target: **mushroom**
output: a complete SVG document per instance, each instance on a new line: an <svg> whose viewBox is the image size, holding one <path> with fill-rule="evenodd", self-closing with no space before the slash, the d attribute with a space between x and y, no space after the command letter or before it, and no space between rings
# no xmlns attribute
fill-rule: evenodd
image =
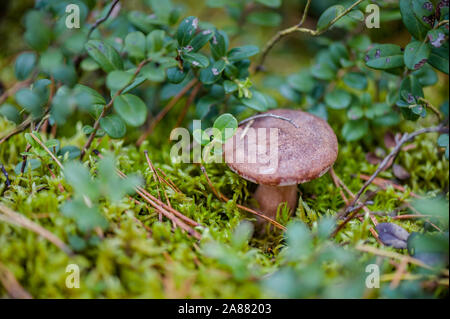
<svg viewBox="0 0 450 319"><path fill-rule="evenodd" d="M254 197L259 205L259 210L268 217L275 219L278 207L282 203L286 203L291 211L295 211L298 200L298 184L304 183L320 177L330 169L337 158L338 146L336 135L326 121L314 115L297 110L283 109L276 109L254 117L251 122L245 125L241 123L233 137L226 141L224 147L225 161L230 169L245 179L258 184ZM271 140L270 128L278 137Z"/></svg>

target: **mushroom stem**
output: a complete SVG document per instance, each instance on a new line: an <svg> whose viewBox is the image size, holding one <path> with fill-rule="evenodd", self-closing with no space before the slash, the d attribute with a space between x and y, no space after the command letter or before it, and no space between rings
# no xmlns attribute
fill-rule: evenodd
<svg viewBox="0 0 450 319"><path fill-rule="evenodd" d="M286 202L292 213L296 209L298 198L298 190L297 185L281 186L269 186L260 184L255 192L254 197L259 204L260 211L270 218L275 219L278 207L282 203Z"/></svg>

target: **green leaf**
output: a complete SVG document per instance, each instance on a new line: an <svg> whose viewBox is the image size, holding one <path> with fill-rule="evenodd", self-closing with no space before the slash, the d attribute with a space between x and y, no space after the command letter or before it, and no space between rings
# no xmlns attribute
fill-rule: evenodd
<svg viewBox="0 0 450 319"><path fill-rule="evenodd" d="M107 76L106 83L108 88L113 91L117 91L121 89L126 87L131 81L133 77L133 74L123 71L111 71Z"/></svg>
<svg viewBox="0 0 450 319"><path fill-rule="evenodd" d="M234 82L229 80L225 80L223 83L225 93L228 94L232 93L238 90L238 85Z"/></svg>
<svg viewBox="0 0 450 319"><path fill-rule="evenodd" d="M423 40L428 32L428 28L420 21L418 19L416 15L413 10L413 0L400 0L399 4L403 23L409 32L415 39L419 40Z"/></svg>
<svg viewBox="0 0 450 319"><path fill-rule="evenodd" d="M184 47L188 45L191 41L195 35L196 32L198 28L198 22L199 24L198 18L194 17L195 16L191 16L184 19L183 20L180 24L177 30L176 35L177 41L178 39L179 46Z"/></svg>
<svg viewBox="0 0 450 319"><path fill-rule="evenodd" d="M76 93L83 93L88 95L90 99L90 103L93 104L99 104L103 105L107 104L103 96L95 90L87 86L79 84L77 84L74 89Z"/></svg>
<svg viewBox="0 0 450 319"><path fill-rule="evenodd" d="M225 32L216 30L215 29L213 37L210 40L210 46L212 55L215 60L218 60L223 57L226 56L228 49L228 38Z"/></svg>
<svg viewBox="0 0 450 319"><path fill-rule="evenodd" d="M225 113L218 117L215 121L213 125L213 128L218 129L221 133L221 139L222 143L224 142L233 136L237 129L238 125L236 118L232 115L228 113Z"/></svg>
<svg viewBox="0 0 450 319"><path fill-rule="evenodd" d="M426 86L431 86L437 83L438 79L438 77L436 73L433 69L429 64L425 64L423 67L416 71L412 73L418 80L421 85L425 87Z"/></svg>
<svg viewBox="0 0 450 319"><path fill-rule="evenodd" d="M332 21L343 12L345 11L345 8L341 5L334 5L325 10L321 15L319 19L316 27L317 31L321 31L324 30L329 27Z"/></svg>
<svg viewBox="0 0 450 319"><path fill-rule="evenodd" d="M371 68L383 70L391 69L401 67L404 65L403 53L400 46L392 44L375 44L373 48L369 51L365 57L366 65Z"/></svg>
<svg viewBox="0 0 450 319"><path fill-rule="evenodd" d="M21 116L18 109L12 105L8 103L7 103L0 105L0 116L2 116L11 121L17 124L19 124L21 121Z"/></svg>
<svg viewBox="0 0 450 319"><path fill-rule="evenodd" d="M279 13L273 12L264 12L258 11L260 12L252 12L247 16L247 20L252 23L256 25L271 27L275 27L280 25L282 21L282 17Z"/></svg>
<svg viewBox="0 0 450 319"><path fill-rule="evenodd" d="M104 130L111 138L118 139L124 137L126 133L126 126L122 119L118 116L114 114L106 116L100 119L100 125Z"/></svg>
<svg viewBox="0 0 450 319"><path fill-rule="evenodd" d="M447 45L444 45L439 48L432 48L431 52L428 63L433 66L435 68L448 75L449 73L449 50L448 43L445 44Z"/></svg>
<svg viewBox="0 0 450 319"><path fill-rule="evenodd" d="M117 97L114 102L114 108L120 116L128 125L136 127L140 126L145 123L147 116L147 108L144 102L138 97L134 95L130 94L125 94Z"/></svg>
<svg viewBox="0 0 450 319"><path fill-rule="evenodd" d="M212 30L206 29L208 30L203 30L197 34L195 36L191 42L190 45L192 46L193 50L193 52L197 52L198 51L207 43L211 40L214 35L214 33Z"/></svg>
<svg viewBox="0 0 450 319"><path fill-rule="evenodd" d="M434 15L435 11L434 6L430 0L416 0L412 1L413 8L412 6L412 8L415 15L418 21L422 23L425 27L425 28L430 29L434 26Z"/></svg>
<svg viewBox="0 0 450 319"><path fill-rule="evenodd" d="M125 39L125 46L124 48L126 52L127 52L129 56L138 60L141 60L145 58L146 48L146 39L145 35L141 32L138 31L134 32L128 33Z"/></svg>
<svg viewBox="0 0 450 319"><path fill-rule="evenodd" d="M241 101L243 104L251 108L260 112L262 112L267 111L268 107L267 101L265 97L262 93L253 90L252 93L252 97L250 98L242 98Z"/></svg>
<svg viewBox="0 0 450 319"><path fill-rule="evenodd" d="M366 76L364 73L356 72L349 72L344 75L343 80L346 85L354 89L360 90L364 90L366 89L368 85L368 81Z"/></svg>
<svg viewBox="0 0 450 319"><path fill-rule="evenodd" d="M416 70L421 68L427 61L430 56L431 50L430 46L422 41L412 41L405 47L404 57L404 61L406 66L411 70Z"/></svg>
<svg viewBox="0 0 450 319"><path fill-rule="evenodd" d="M32 71L36 65L37 59L36 54L32 52L26 52L21 54L20 54L16 60L15 65L15 75L18 80L22 81L28 78Z"/></svg>
<svg viewBox="0 0 450 319"><path fill-rule="evenodd" d="M53 36L52 29L48 25L46 21L46 16L44 12L39 11L35 10L30 10L25 16L25 26L26 30L24 36L25 41L31 47L37 51L41 52L46 50L50 44Z"/></svg>
<svg viewBox="0 0 450 319"><path fill-rule="evenodd" d="M182 57L184 61L189 63L194 67L204 68L208 67L209 63L209 61L207 57L202 54L198 53L183 53Z"/></svg>
<svg viewBox="0 0 450 319"><path fill-rule="evenodd" d="M287 80L289 85L295 89L303 93L309 93L313 90L315 83L314 79L313 78L309 72L302 71L304 72L302 72L290 75Z"/></svg>
<svg viewBox="0 0 450 319"><path fill-rule="evenodd" d="M247 45L245 46L239 47L231 49L228 53L228 60L231 61L237 61L245 59L257 54L259 51L258 47L257 47L253 45Z"/></svg>
<svg viewBox="0 0 450 319"><path fill-rule="evenodd" d="M154 53L159 52L164 48L164 44L165 32L164 30L154 30L148 34L146 38L146 46L149 53Z"/></svg>
<svg viewBox="0 0 450 319"><path fill-rule="evenodd" d="M180 83L186 78L188 71L185 67L182 71L180 68L176 67L172 67L172 68L167 69L167 77L169 82L176 84Z"/></svg>
<svg viewBox="0 0 450 319"><path fill-rule="evenodd" d="M364 116L364 112L362 108L359 106L353 106L349 108L347 112L347 117L351 120L356 120L360 119Z"/></svg>
<svg viewBox="0 0 450 319"><path fill-rule="evenodd" d="M38 118L43 112L43 105L44 105L43 101L38 94L31 90L27 88L23 88L17 92L15 96L16 102L28 112L35 118Z"/></svg>
<svg viewBox="0 0 450 319"><path fill-rule="evenodd" d="M98 40L91 40L86 43L85 47L88 53L99 65L104 71L109 73L114 70L123 70L123 63L121 58L119 54L113 47L108 44Z"/></svg>
<svg viewBox="0 0 450 319"><path fill-rule="evenodd" d="M225 66L225 62L224 60L220 60L215 62L209 67L201 70L200 75L200 81L205 84L212 84L218 80L220 79L222 71L224 70Z"/></svg>
<svg viewBox="0 0 450 319"><path fill-rule="evenodd" d="M352 98L351 94L344 90L340 89L336 89L325 95L325 102L327 106L333 109L342 109L347 108L350 104L352 100Z"/></svg>
<svg viewBox="0 0 450 319"><path fill-rule="evenodd" d="M358 140L365 136L368 132L369 130L369 126L367 121L365 120L358 120L354 121L347 121L344 125L342 129L342 134L345 140L349 142Z"/></svg>
<svg viewBox="0 0 450 319"><path fill-rule="evenodd" d="M145 65L142 69L140 73L141 74L147 79L153 82L164 82L164 81L166 77L166 72L163 66L160 65L155 63L152 63Z"/></svg>
<svg viewBox="0 0 450 319"><path fill-rule="evenodd" d="M212 106L220 102L215 97L208 95L202 97L197 101L196 106L196 115L201 119L203 119L209 112Z"/></svg>
<svg viewBox="0 0 450 319"><path fill-rule="evenodd" d="M311 74L317 79L329 81L334 79L336 75L336 70L333 68L327 63L324 63L320 62L315 64L311 67Z"/></svg>

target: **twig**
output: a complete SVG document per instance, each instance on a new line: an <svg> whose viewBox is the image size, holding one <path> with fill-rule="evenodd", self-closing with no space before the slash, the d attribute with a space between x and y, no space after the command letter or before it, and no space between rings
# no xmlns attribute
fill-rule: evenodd
<svg viewBox="0 0 450 319"><path fill-rule="evenodd" d="M239 127L241 125L259 118L270 117L286 121L293 125L294 127L299 128L299 126L292 120L288 118L281 116L276 115L269 113L265 114L260 114L252 116L244 120L239 123Z"/></svg>
<svg viewBox="0 0 450 319"><path fill-rule="evenodd" d="M186 231L196 239L200 239L201 235L189 226L184 223L186 222L194 227L201 226L201 225L188 217L179 212L173 208L165 204L152 195L143 188L139 186L135 187L136 194L138 194L152 206L162 213L162 214L168 218L178 226ZM116 173L121 177L125 179L128 176L116 168ZM104 157L95 149L95 154L101 158Z"/></svg>
<svg viewBox="0 0 450 319"><path fill-rule="evenodd" d="M374 247L366 245L358 245L354 248L360 251L365 252L384 257L390 258L397 259L401 261L406 260L407 263L413 264L423 268L429 269L433 269L431 267L419 260L409 256L404 255L394 252L384 250Z"/></svg>
<svg viewBox="0 0 450 319"><path fill-rule="evenodd" d="M199 84L195 85L187 100L185 105L177 120L175 127L179 127L182 123L190 107L194 101L196 96L198 93L201 87L201 83L197 83Z"/></svg>
<svg viewBox="0 0 450 319"><path fill-rule="evenodd" d="M258 216L264 219L272 224L276 227L284 231L286 230L286 227L285 227L276 221L268 217L263 214L252 209L246 207L242 205L236 203L236 206L242 210L243 210ZM204 166L200 165L200 167L206 179L208 184L215 195L216 197L225 202L229 202L229 199L218 191L216 189L213 185L208 175Z"/></svg>
<svg viewBox="0 0 450 319"><path fill-rule="evenodd" d="M170 187L176 192L178 193L182 193L182 192L175 184L160 168L155 168L166 178L161 178L163 182L167 184Z"/></svg>
<svg viewBox="0 0 450 319"><path fill-rule="evenodd" d="M275 45L278 42L284 37L295 32L309 33L312 36L318 36L327 31L339 20L344 16L349 13L352 9L365 0L359 0L352 4L352 5L331 21L329 25L325 29L321 30L314 30L306 28L301 27L305 20L310 6L311 0L308 0L301 20L298 24L278 32L277 34L268 41L263 50L260 61L258 65L255 70L255 72L262 70L264 62L269 52Z"/></svg>
<svg viewBox="0 0 450 319"><path fill-rule="evenodd" d="M32 133L30 133L30 136L46 151L58 165L61 169L62 170L64 169L62 164L61 163L56 157L47 147L43 142Z"/></svg>
<svg viewBox="0 0 450 319"><path fill-rule="evenodd" d="M165 109L161 110L153 120L149 126L145 131L139 138L136 143L137 146L140 146L143 142L153 131L155 127L164 117L175 105L188 90L195 85L198 81L195 77L194 79L189 82L185 87L176 94L164 108Z"/></svg>
<svg viewBox="0 0 450 319"><path fill-rule="evenodd" d="M114 102L117 97L133 82L141 70L147 63L151 61L151 59L146 59L139 64L135 72L130 80L124 87L117 91L109 102L103 109L99 117L95 122L93 128L93 130L87 141L83 147L80 156L80 160L82 160L86 152L89 148L93 141L100 126L100 121L106 114L113 105Z"/></svg>
<svg viewBox="0 0 450 319"><path fill-rule="evenodd" d="M448 128L446 128L442 125L435 127L424 128L416 131L412 133L405 133L388 155L384 158L370 178L369 178L358 192L344 213L345 215L351 212L352 207L359 199L362 194L366 189L373 181L377 176L385 167L392 158L393 160L399 151L400 151L403 144L412 140L419 135L426 133L437 132L448 132Z"/></svg>
<svg viewBox="0 0 450 319"><path fill-rule="evenodd" d="M33 81L34 76L31 77L31 78L24 81L18 82L13 86L9 89L4 92L0 97L0 104L2 104L6 101L8 97L13 95L19 90L22 88L26 87L32 83Z"/></svg>
<svg viewBox="0 0 450 319"><path fill-rule="evenodd" d="M4 265L0 261L0 282L3 286L10 297L16 299L31 299L33 298L30 293L23 288L17 280L12 272Z"/></svg>
<svg viewBox="0 0 450 319"><path fill-rule="evenodd" d="M16 225L27 229L43 237L65 252L66 254L71 255L73 254L72 250L62 241L56 236L41 226L35 223L27 218L23 215L15 212L9 208L1 204L0 205L0 221L2 221Z"/></svg>
<svg viewBox="0 0 450 319"><path fill-rule="evenodd" d="M0 139L0 145L8 140L8 139L17 134L20 133L30 126L32 122L32 119L30 115L27 119L26 119L14 129L10 132L8 133Z"/></svg>
<svg viewBox="0 0 450 319"><path fill-rule="evenodd" d="M0 163L1 170L6 179L5 184L6 184L6 188L8 188L11 184L11 182L10 182L8 173L5 168L3 164L4 163Z"/></svg>
<svg viewBox="0 0 450 319"><path fill-rule="evenodd" d="M113 11L115 7L119 2L119 0L115 0L112 4L110 8L105 17L98 19L91 27L87 36L88 40L89 39L93 31L101 24L107 20Z"/></svg>
<svg viewBox="0 0 450 319"><path fill-rule="evenodd" d="M420 96L419 101L420 101L424 103L426 107L432 110L437 116L440 122L441 120L442 122L442 115L440 111L427 100L421 97Z"/></svg>

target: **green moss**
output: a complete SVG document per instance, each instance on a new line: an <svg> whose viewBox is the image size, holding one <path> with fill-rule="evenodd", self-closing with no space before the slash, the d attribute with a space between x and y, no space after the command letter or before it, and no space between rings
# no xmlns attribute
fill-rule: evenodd
<svg viewBox="0 0 450 319"><path fill-rule="evenodd" d="M148 150L155 167L162 169L183 193L178 193L166 186L165 190L173 207L204 226L198 230L204 235L200 244L179 229L172 231L172 225L168 220L159 221L157 212L126 197L118 203L113 204L104 199L100 201L100 211L109 220L109 228L99 237L91 236L86 246L70 257L49 242L27 230L0 222L0 260L11 270L22 285L34 296L44 298L68 297L73 298L258 298L271 296L264 283L264 278L286 264L283 254L285 242L281 231L272 230L264 236L256 235L238 247L233 245L233 232L243 219L254 220L254 217L237 209L236 202L251 206L254 186L233 173L223 164L212 164L205 167L216 188L231 199L226 203L218 200L211 191L199 167L194 164L172 164L169 157L170 144L153 145L147 141L139 148L110 140L106 137L92 146L104 152L109 150L116 156L118 167L127 174L138 173L143 177L148 191L158 197L158 187L146 162L143 150ZM1 202L44 227L74 247L72 235L79 234L73 221L60 213L60 206L74 195L71 187L51 160L43 159L43 166L17 177L13 169L21 160L20 152L25 149L26 141L20 133L0 147L0 159L10 174L12 186L4 191L4 176L0 176L0 192L4 192ZM390 187L382 191L371 185L368 190L378 190L369 209L375 212L386 213L411 200L410 191L423 195L438 193L449 186L448 163L435 146L436 135L422 135L413 142L417 147L399 155L396 162L406 168L412 177L403 184L407 191L403 193ZM321 178L299 186L301 193L299 205L294 217L288 218L285 208L280 210L279 221L285 225L291 219L303 220L314 232L323 218L333 216L344 207L344 203L330 176L326 174ZM341 143L335 170L351 191L357 192L364 182L358 178L359 174L372 174L377 167L366 162L364 145L355 143ZM317 262L312 256L310 261L299 262L296 267L318 268L322 269L318 282L323 286L311 292L312 296L332 296L335 292L324 288L350 271L337 261ZM368 230L373 226L367 215L363 220L354 219L334 238L337 244L348 244L343 252L352 251L352 245L364 242L381 247ZM81 271L81 289L68 289L65 285L67 264L78 264ZM409 231L420 231L423 227L423 220L396 220L395 222ZM61 145L83 145L84 137L77 135L70 139L61 139ZM85 160L92 174L96 174L97 157L93 154ZM366 255L358 254L359 265L364 265L371 259ZM394 268L386 262L383 270L384 274L395 272ZM12 129L11 125L0 119L1 131ZM393 179L392 174L390 170L381 174L382 178ZM392 221L391 217L379 216L378 221ZM326 241L316 248L322 251L328 245ZM56 178L51 177L47 165L55 172ZM0 297L7 293L0 286ZM66 191L61 193L58 184L62 185Z"/></svg>

